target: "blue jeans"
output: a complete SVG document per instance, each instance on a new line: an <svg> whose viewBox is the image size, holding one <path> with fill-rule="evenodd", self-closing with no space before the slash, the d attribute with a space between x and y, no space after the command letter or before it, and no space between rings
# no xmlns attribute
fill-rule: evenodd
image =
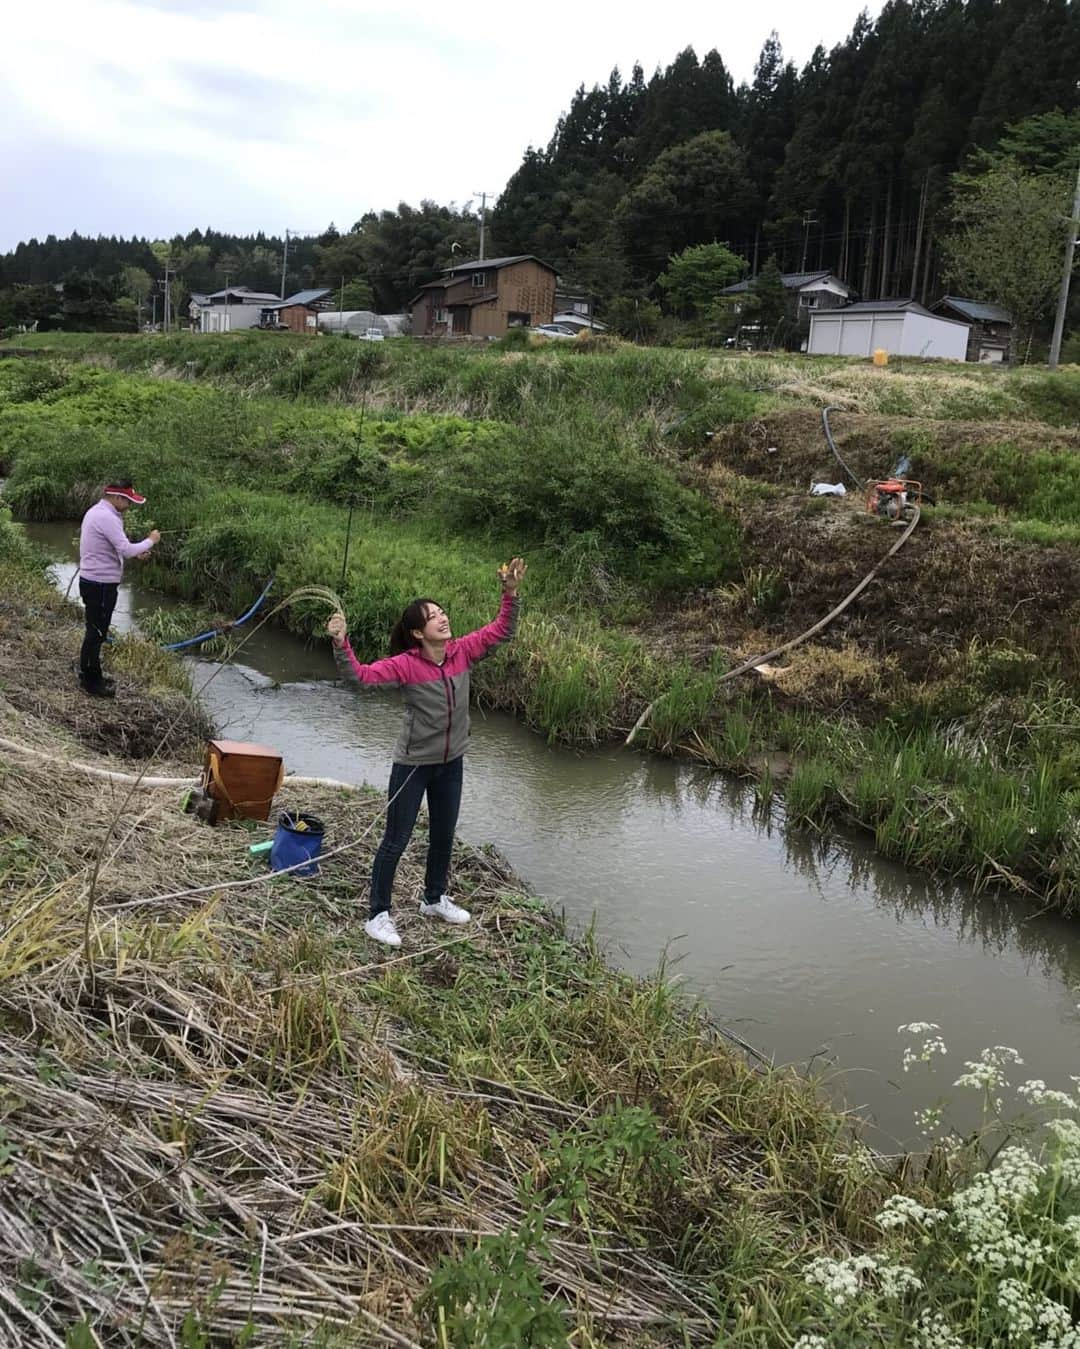
<svg viewBox="0 0 1080 1349"><path fill-rule="evenodd" d="M446 889L455 829L461 800L463 777L463 756L448 762L426 765L393 764L388 792L391 803L387 811L385 831L374 860L370 896L370 918L390 909L392 888L398 863L411 837L423 797L427 795L429 822L429 842L426 865L424 902L435 904Z"/></svg>

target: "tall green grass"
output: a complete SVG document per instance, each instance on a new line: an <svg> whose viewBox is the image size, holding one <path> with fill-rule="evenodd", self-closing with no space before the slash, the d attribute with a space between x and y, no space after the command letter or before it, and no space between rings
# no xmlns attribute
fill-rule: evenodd
<svg viewBox="0 0 1080 1349"><path fill-rule="evenodd" d="M732 520L684 483L668 465L590 410L565 425L467 419L450 413L363 417L360 410L242 397L234 391L125 375L78 366L28 399L20 385L39 368L25 362L0 385L0 461L11 470L7 498L25 518L51 518L83 509L104 477L123 470L140 475L156 498L187 502L200 513L227 488L279 490L297 498L366 505L386 518L425 520L433 535L510 537L518 547L594 543L600 568L646 591L673 590L720 581L735 569L740 536Z"/></svg>
<svg viewBox="0 0 1080 1349"><path fill-rule="evenodd" d="M770 699L747 693L732 694L704 714L697 728L702 752L713 764L733 771L762 773L760 747L784 750L792 759L792 772L778 788L788 823L822 826L836 821L869 830L879 851L913 866L967 876L978 883L999 883L1045 896L1069 912L1080 906L1080 841L1076 825L1080 793L1080 748L1071 753L1062 746L1080 745L1080 706L1059 686L1042 678L999 698L1000 719L991 733L974 736L961 721L946 726L895 717L867 726L843 715L827 719L795 708L780 709ZM671 737L660 700L661 722L650 733L653 748L663 749Z"/></svg>

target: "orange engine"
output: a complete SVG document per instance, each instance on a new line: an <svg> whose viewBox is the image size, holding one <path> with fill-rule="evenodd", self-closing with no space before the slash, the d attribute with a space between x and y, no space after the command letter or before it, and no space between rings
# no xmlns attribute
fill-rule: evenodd
<svg viewBox="0 0 1080 1349"><path fill-rule="evenodd" d="M901 518L912 506L921 505L922 497L922 486L920 482L908 479L895 478L870 483L868 487L866 507L868 513L879 515L894 520Z"/></svg>

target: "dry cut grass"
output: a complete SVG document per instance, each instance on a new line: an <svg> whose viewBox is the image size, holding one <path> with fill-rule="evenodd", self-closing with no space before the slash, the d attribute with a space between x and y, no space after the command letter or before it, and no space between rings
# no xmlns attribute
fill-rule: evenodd
<svg viewBox="0 0 1080 1349"><path fill-rule="evenodd" d="M640 1160L588 1181L589 1206L550 1212L536 1263L544 1292L577 1344L712 1343L730 1314L715 1288L719 1255L745 1229L775 1232L788 1262L816 1240L796 1220L814 1169L833 1169L838 1124L803 1085L756 1068L695 1017L687 1017L659 983L637 984L606 969L591 946L574 944L491 854L459 850L454 887L477 919L466 931L431 927L412 916L422 884L422 838L405 857L398 881L405 944L399 953L372 947L358 932L382 801L365 793L285 788L279 805L316 811L328 824L328 845L356 841L311 880L270 879L246 848L266 827L207 827L180 813L174 789L137 791L126 805L100 870L89 970L82 944L89 866L128 789L13 753L0 773L0 1048L5 1064L0 1117L0 1339L26 1346L51 1345L76 1332L86 1344L317 1343L459 1343L424 1303L433 1270L522 1225L527 1190L554 1186L578 1144L620 1102L645 1108L683 1160L662 1182ZM40 748L63 749L44 722L31 721L20 734ZM821 1214L828 1248L844 1244L834 1221ZM778 1180L789 1168L801 1177L794 1193Z"/></svg>

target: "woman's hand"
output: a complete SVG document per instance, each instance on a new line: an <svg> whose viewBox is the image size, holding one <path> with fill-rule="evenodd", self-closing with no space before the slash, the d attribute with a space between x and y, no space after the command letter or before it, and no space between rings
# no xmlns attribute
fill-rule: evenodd
<svg viewBox="0 0 1080 1349"><path fill-rule="evenodd" d="M342 648L346 639L346 618L341 612L335 612L327 622L326 630L330 636L335 647Z"/></svg>
<svg viewBox="0 0 1080 1349"><path fill-rule="evenodd" d="M515 557L507 564L503 564L498 570L499 579L504 593L515 594L527 571L527 565L521 557Z"/></svg>

